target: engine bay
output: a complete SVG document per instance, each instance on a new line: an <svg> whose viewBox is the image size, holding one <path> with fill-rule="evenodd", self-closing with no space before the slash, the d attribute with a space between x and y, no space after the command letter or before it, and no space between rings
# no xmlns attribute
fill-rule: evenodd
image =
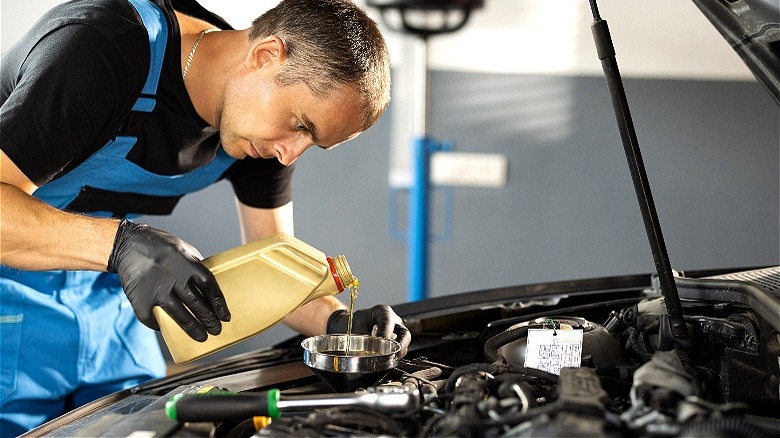
<svg viewBox="0 0 780 438"><path fill-rule="evenodd" d="M408 400L395 409L364 405L326 408L296 415L285 415L257 432L257 436L337 436L360 435L494 437L501 436L776 436L780 428L780 403L779 394L780 333L755 310L743 304L725 301L683 299L683 305L690 334L685 342L674 341L666 334L664 298L656 295L612 310L606 302L580 306L576 313L555 313L528 319L519 316L487 321L481 331L436 333L437 342L426 348L415 349L379 384L361 391L377 394L413 394L417 399L410 411ZM550 328L561 330L582 330L582 367L560 369L559 375L524 366L529 330ZM780 267L752 272L756 277L779 284ZM416 333L416 339L427 337L425 333Z"/></svg>

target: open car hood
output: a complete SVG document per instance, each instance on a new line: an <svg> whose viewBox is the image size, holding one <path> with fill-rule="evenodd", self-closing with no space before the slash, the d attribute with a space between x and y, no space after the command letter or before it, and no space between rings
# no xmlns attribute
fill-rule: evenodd
<svg viewBox="0 0 780 438"><path fill-rule="evenodd" d="M780 105L780 15L777 0L692 0L739 55L760 83L764 85L776 102Z"/></svg>

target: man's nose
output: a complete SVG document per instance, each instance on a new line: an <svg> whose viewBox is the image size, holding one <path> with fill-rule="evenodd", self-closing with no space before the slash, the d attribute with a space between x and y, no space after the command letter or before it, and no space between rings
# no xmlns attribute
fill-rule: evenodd
<svg viewBox="0 0 780 438"><path fill-rule="evenodd" d="M284 166L288 166L294 163L307 149L314 144L308 139L298 139L300 140L287 142L286 145L280 148L280 154L281 156L279 160Z"/></svg>

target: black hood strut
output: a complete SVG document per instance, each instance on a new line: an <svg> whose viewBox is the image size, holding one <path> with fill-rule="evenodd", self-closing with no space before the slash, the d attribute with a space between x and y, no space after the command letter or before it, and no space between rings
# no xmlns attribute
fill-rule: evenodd
<svg viewBox="0 0 780 438"><path fill-rule="evenodd" d="M651 249L656 269L665 301L673 338L680 340L687 337L688 331L684 321L682 307L672 271L642 158L617 63L614 48L606 21L600 18L595 0L589 0L594 20L591 27L598 55L605 75L624 148Z"/></svg>

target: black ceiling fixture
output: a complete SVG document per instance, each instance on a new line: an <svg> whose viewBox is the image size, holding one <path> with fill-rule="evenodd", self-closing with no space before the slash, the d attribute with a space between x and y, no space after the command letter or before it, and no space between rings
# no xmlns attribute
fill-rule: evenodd
<svg viewBox="0 0 780 438"><path fill-rule="evenodd" d="M380 10L383 22L392 30L412 34L426 39L432 35L455 32L465 25L474 9L481 8L484 4L484 0L366 0L367 4Z"/></svg>

